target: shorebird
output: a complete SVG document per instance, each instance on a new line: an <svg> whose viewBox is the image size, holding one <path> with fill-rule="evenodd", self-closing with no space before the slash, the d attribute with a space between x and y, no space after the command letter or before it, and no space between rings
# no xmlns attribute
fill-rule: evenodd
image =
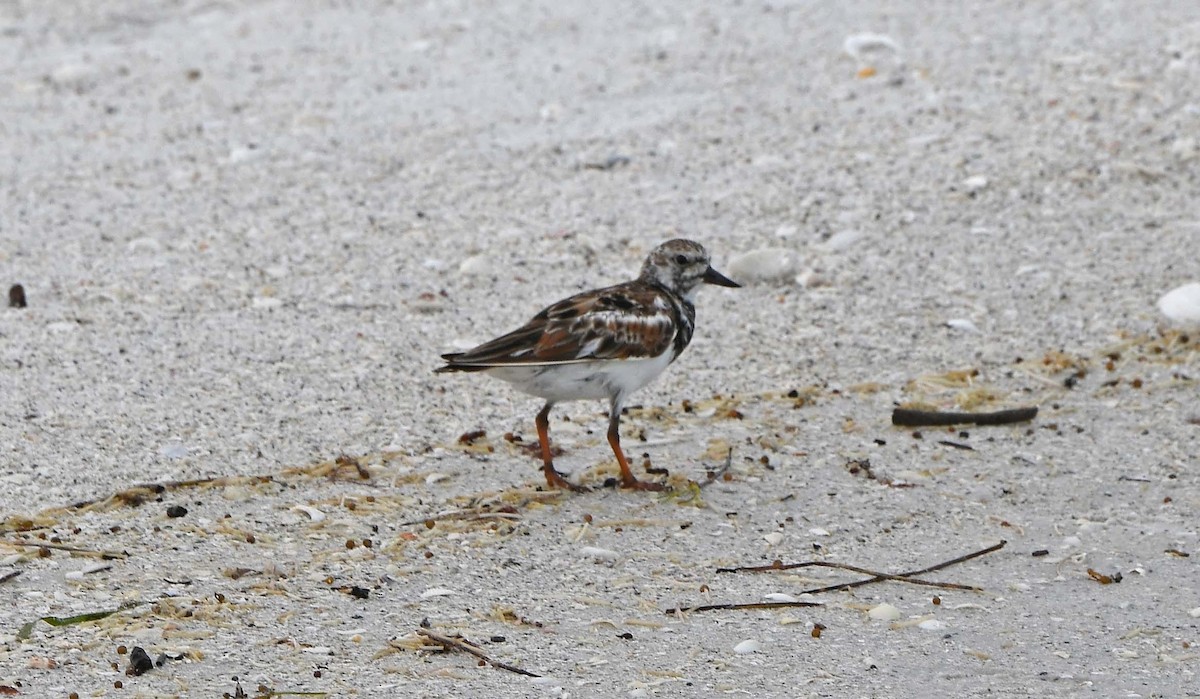
<svg viewBox="0 0 1200 699"><path fill-rule="evenodd" d="M545 477L549 487L587 490L568 481L553 465L549 437L549 412L559 402L587 399L606 399L609 403L609 421L607 438L620 467L620 487L661 491L665 485L636 479L620 446L619 425L622 408L630 395L653 380L682 353L692 338L695 318L693 299L702 283L731 287L741 286L711 267L708 253L699 243L679 238L661 244L648 255L636 280L570 296L542 310L522 327L464 352L441 355L447 363L436 372L485 372L547 402L535 418Z"/></svg>

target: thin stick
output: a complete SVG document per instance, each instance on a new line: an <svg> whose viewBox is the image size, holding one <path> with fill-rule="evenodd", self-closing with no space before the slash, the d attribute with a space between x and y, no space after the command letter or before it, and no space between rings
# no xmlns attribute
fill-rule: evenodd
<svg viewBox="0 0 1200 699"><path fill-rule="evenodd" d="M728 452L727 458L724 464L718 471L714 472L704 480L698 483L698 487L702 489L721 479L724 474L728 472L732 464L732 457L733 449L731 445Z"/></svg>
<svg viewBox="0 0 1200 699"><path fill-rule="evenodd" d="M0 576L0 584L7 582L21 575L24 572L20 570L13 570L6 573L2 576Z"/></svg>
<svg viewBox="0 0 1200 699"><path fill-rule="evenodd" d="M418 629L416 633L425 637L449 650L458 650L466 652L482 660L491 666L521 675L536 678L541 676L509 664L491 659L486 653L463 639L458 639L446 636L424 629Z"/></svg>
<svg viewBox="0 0 1200 699"><path fill-rule="evenodd" d="M1034 406L984 413L927 411L905 408L894 408L892 416L892 424L899 426L943 426L960 424L1001 425L1029 421L1038 415L1038 407Z"/></svg>
<svg viewBox="0 0 1200 699"><path fill-rule="evenodd" d="M138 484L109 495L76 502L66 506L66 510L79 510L95 505L105 503L113 499L119 499L136 500L142 497L141 491L155 495L161 494L170 490L212 485L262 484L275 481L275 477L271 475L253 475L249 476L217 476L194 479Z"/></svg>
<svg viewBox="0 0 1200 699"><path fill-rule="evenodd" d="M820 567L838 569L870 575L879 581L889 580L924 586L972 591L979 591L983 589L975 586L924 580L913 577L913 573L899 574L892 574L880 572L857 566L825 561L809 561L800 563L777 567L772 565L737 568L718 568L716 572L721 573L752 572L769 572L779 570L788 570L809 567Z"/></svg>
<svg viewBox="0 0 1200 699"><path fill-rule="evenodd" d="M122 552L95 550L46 542L27 542L8 540L0 540L0 544L17 548L42 548L59 550L82 555L96 557L106 560L121 559L128 558L128 553Z"/></svg>
<svg viewBox="0 0 1200 699"><path fill-rule="evenodd" d="M407 526L426 525L430 522L436 522L444 520L464 520L468 521L490 519L500 519L516 521L522 519L522 515L515 512L489 512L477 509L475 510L462 510L446 512L419 519L404 521L396 524L395 526Z"/></svg>
<svg viewBox="0 0 1200 699"><path fill-rule="evenodd" d="M951 583L937 583L916 579L915 576L944 569L1002 549L1007 542L1002 540L995 545L924 568L897 574L880 573L860 567L821 561L812 561L795 564L759 566L738 568L720 568L716 572L770 572L816 566L844 569L871 575L872 577L851 582L835 584L803 591L799 594L816 594L834 591L842 591L886 580L972 591L978 591L982 588ZM815 606L815 603L770 602L772 603L721 604L667 610L668 615L679 612L716 610L763 609L802 606Z"/></svg>

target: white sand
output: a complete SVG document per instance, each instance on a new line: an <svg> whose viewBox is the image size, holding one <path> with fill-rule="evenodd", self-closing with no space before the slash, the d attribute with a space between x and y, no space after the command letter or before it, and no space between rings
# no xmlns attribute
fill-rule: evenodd
<svg viewBox="0 0 1200 699"><path fill-rule="evenodd" d="M880 3L510 3L111 2L0 3L0 285L24 284L29 308L0 310L0 509L8 542L36 539L130 554L77 579L96 560L60 552L4 558L0 628L0 682L31 696L217 696L236 687L368 696L1042 696L1185 696L1199 667L1197 543L1200 333L1170 334L1154 303L1166 291L1200 279L1200 4L1190 2ZM734 445L732 477L703 490L704 508L609 489L530 505L539 463L500 437L511 431L531 442L537 402L482 376L433 376L438 353L506 331L567 292L628 278L654 244L680 233L704 242L719 267L760 248L792 250L796 274L700 294L696 341L623 422L629 452L697 481ZM982 594L885 583L817 597L826 608L663 615L672 606L754 601L856 577L812 568L796 576L715 574L715 567L819 558L892 571L919 568L1004 540L1005 550L924 577L983 586ZM601 403L577 403L558 410L559 467L593 486L612 472ZM921 432L890 427L890 409L910 400L945 409L1041 406L1033 424ZM552 682L477 667L472 657L396 651L424 619ZM273 482L172 489L140 506L52 510L147 482L270 474ZM16 633L36 617L113 609L125 602L150 602L97 622ZM187 655L134 679L117 646ZM335 479L307 468L343 454L362 458L372 480ZM503 501L489 519L411 526L402 522ZM937 623L893 629L864 611L882 602ZM471 451L455 444L460 433L483 428L488 436ZM875 482L846 467L869 459ZM1124 579L1101 586L1087 569Z"/></svg>

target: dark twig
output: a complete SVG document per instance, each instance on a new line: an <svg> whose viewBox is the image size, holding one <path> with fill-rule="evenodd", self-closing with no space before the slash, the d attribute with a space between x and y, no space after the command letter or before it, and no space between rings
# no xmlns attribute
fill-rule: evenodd
<svg viewBox="0 0 1200 699"><path fill-rule="evenodd" d="M914 573L896 574L884 573L852 565L823 561L808 561L800 563L777 566L760 566L737 568L718 568L716 572L721 573L752 572L752 573L794 569L809 567L820 567L837 569L860 573L873 576L872 582L878 581L889 580L923 586L970 591L982 591L979 587L954 583L948 583L925 580L913 577ZM833 589L841 589L839 585Z"/></svg>
<svg viewBox="0 0 1200 699"><path fill-rule="evenodd" d="M981 591L980 587L920 580L917 576L947 568L1002 549L1008 543L1003 540L997 544L924 568L896 574L882 573L855 566L822 561L811 561L794 564L774 564L762 566L717 569L717 573L742 572L773 572L808 567L829 567L863 573L873 577L850 582L835 584L803 591L799 594L816 594L834 591L842 591L887 580L950 589ZM723 604L668 609L667 614L687 612L716 610L765 609L801 606L817 606L817 603L791 602L773 602L769 603Z"/></svg>
<svg viewBox="0 0 1200 699"><path fill-rule="evenodd" d="M1001 425L1028 421L1034 419L1038 413L1038 406L1029 407L982 413L928 411L905 408L894 408L892 416L892 424L899 426L944 426L960 424Z"/></svg>
<svg viewBox="0 0 1200 699"><path fill-rule="evenodd" d="M509 664L491 659L487 654L477 647L463 639L445 636L426 629L417 629L417 633L448 650L459 650L470 654L476 657L495 668L501 669L521 675L536 678L541 676Z"/></svg>
<svg viewBox="0 0 1200 699"><path fill-rule="evenodd" d="M23 571L19 570L12 570L0 576L0 584L7 582L21 575Z"/></svg>
<svg viewBox="0 0 1200 699"><path fill-rule="evenodd" d="M128 558L128 553L124 552L97 550L83 548L41 541L0 540L0 545L10 546L16 548L40 548L58 550L80 555L100 558L104 560L111 560Z"/></svg>
<svg viewBox="0 0 1200 699"><path fill-rule="evenodd" d="M714 604L691 607L679 607L666 610L664 614L671 615L686 612L699 612L721 610L777 609L784 608L813 607L823 606L823 603L806 601L788 601L786 602L729 603Z"/></svg>

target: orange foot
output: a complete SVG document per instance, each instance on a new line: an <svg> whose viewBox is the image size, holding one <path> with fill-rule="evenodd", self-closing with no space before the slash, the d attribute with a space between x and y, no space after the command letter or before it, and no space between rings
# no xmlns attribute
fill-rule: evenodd
<svg viewBox="0 0 1200 699"><path fill-rule="evenodd" d="M546 480L549 487L568 490L578 493L582 493L589 492L590 489L584 486L575 484L566 479L563 475L556 470L551 468L545 471Z"/></svg>
<svg viewBox="0 0 1200 699"><path fill-rule="evenodd" d="M642 481L635 478L623 479L619 487L626 489L648 491L664 491L669 489L667 485L662 483L647 481Z"/></svg>

